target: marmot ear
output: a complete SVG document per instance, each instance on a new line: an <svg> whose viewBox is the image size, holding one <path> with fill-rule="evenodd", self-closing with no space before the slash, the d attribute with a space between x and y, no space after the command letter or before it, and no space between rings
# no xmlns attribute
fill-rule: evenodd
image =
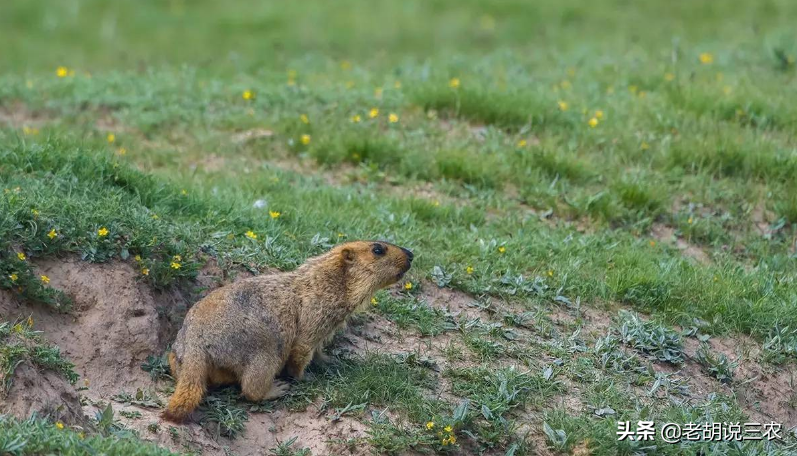
<svg viewBox="0 0 797 456"><path fill-rule="evenodd" d="M355 254L352 250L348 248L344 248L341 252L341 256L345 263L353 263L355 260Z"/></svg>

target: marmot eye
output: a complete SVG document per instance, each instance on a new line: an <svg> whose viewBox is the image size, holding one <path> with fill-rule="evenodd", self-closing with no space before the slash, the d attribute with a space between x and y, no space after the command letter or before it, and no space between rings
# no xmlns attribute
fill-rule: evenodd
<svg viewBox="0 0 797 456"><path fill-rule="evenodd" d="M374 244L372 248L372 251L375 255L380 256L384 255L386 252L386 248L379 244Z"/></svg>

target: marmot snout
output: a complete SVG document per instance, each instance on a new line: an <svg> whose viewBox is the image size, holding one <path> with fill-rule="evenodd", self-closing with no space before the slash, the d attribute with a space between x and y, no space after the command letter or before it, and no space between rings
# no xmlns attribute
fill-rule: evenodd
<svg viewBox="0 0 797 456"><path fill-rule="evenodd" d="M168 357L177 386L162 417L171 421L182 422L200 403L208 385L240 383L243 395L252 401L274 398L286 393L287 384L273 380L281 371L299 380L314 356L323 358L323 344L354 310L368 302L375 291L398 282L411 267L413 253L409 250L383 241L358 241L342 244L319 256L309 259L294 271L253 277L216 290L190 308Z"/></svg>

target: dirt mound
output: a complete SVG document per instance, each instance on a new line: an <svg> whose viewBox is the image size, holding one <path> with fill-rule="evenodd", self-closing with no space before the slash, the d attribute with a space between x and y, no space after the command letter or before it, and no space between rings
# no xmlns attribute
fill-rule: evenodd
<svg viewBox="0 0 797 456"><path fill-rule="evenodd" d="M20 304L16 306L0 303L2 314L9 319L33 317L36 329L43 331L47 340L60 347L63 355L75 364L77 372L90 388L103 391L140 385L149 381L149 375L139 367L148 355L159 354L164 344L161 340L161 318L158 313L156 300L148 286L137 281L137 273L126 263L94 264L71 259L67 260L52 259L36 263L39 272L51 278L50 285L66 293L74 302L74 308L70 314L59 314L43 307Z"/></svg>
<svg viewBox="0 0 797 456"><path fill-rule="evenodd" d="M49 370L38 370L27 363L23 363L15 369L11 386L4 398L0 399L0 409L18 417L27 417L34 413L41 417L48 417L53 420L58 420L68 424L80 424L85 421L78 395L74 387L58 374Z"/></svg>

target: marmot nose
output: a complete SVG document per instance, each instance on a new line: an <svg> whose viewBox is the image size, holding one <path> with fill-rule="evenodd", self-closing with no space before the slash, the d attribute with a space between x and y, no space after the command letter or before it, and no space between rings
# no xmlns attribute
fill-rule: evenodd
<svg viewBox="0 0 797 456"><path fill-rule="evenodd" d="M402 250L406 255L409 261L412 261L414 256L412 252L412 251L402 247Z"/></svg>

